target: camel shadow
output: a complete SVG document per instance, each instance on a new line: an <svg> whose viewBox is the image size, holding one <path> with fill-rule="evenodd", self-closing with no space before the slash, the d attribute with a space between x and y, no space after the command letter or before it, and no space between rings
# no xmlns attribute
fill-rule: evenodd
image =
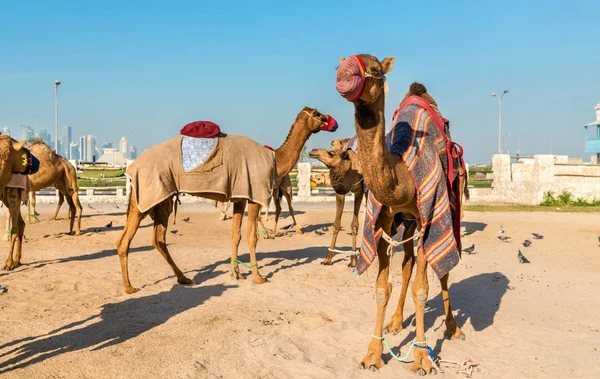
<svg viewBox="0 0 600 379"><path fill-rule="evenodd" d="M487 223L462 221L461 223L461 227L464 227L466 231L466 235L469 235L474 233L475 232L480 232L484 230L487 226Z"/></svg>
<svg viewBox="0 0 600 379"><path fill-rule="evenodd" d="M494 319L503 297L507 291L511 289L508 278L500 272L485 273L466 278L459 282L451 284L449 290L450 300L457 324L461 329L468 320L475 331L482 331L493 325ZM425 313L425 327L437 330L441 328L445 331L445 325L443 318L445 311L443 303L442 294L438 293L434 298L428 301ZM398 346L405 346L415 339L416 335L413 325L415 315L412 314L403 321L403 328L412 330ZM436 353L440 352L445 339L441 339L436 342L434 349ZM434 325L435 321L442 315L442 321L439 325ZM392 359L388 352L385 357L386 362Z"/></svg>
<svg viewBox="0 0 600 379"><path fill-rule="evenodd" d="M67 353L88 349L96 351L122 343L138 336L166 322L173 317L202 304L208 299L222 295L226 290L235 286L216 285L196 287L176 286L170 290L143 297L130 298L121 302L105 304L99 313L82 320L61 327L46 334L13 341L0 346L0 358L10 356L14 357L4 360L0 360L0 376L5 373L43 362L51 358Z"/></svg>

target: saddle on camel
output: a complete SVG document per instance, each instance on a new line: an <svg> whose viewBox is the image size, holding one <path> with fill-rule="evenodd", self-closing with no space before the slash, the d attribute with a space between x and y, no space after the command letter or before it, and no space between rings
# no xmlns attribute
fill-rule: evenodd
<svg viewBox="0 0 600 379"><path fill-rule="evenodd" d="M462 148L451 140L448 121L441 115L436 103L421 83L413 83L394 115L391 130L386 135L385 120L385 99L387 91L386 75L392 70L395 59L389 56L381 61L368 53L341 58L337 73L336 88L340 94L354 105L355 125L359 147L358 153L365 182L369 190L362 245L355 273L362 274L377 257L379 261L375 295L377 310L376 325L365 356L360 363L363 368L374 370L384 366L382 357L385 332L398 332L402 330L404 304L412 271L416 264L416 276L412 286L412 296L415 304L416 338L410 344L408 354L402 358L392 355L397 360L406 361L413 351L414 357L411 370L421 375L429 374L438 368L425 334L425 309L429 291L427 267L431 267L440 280L445 311L446 338L464 339L464 334L457 325L452 313L448 288L449 271L458 264L460 256L460 233L461 197L466 186L466 175L462 158ZM393 253L401 248L405 251L402 266L402 288L397 308L390 322L384 327L386 308L391 295L391 265ZM416 257L414 250L414 239L418 239Z"/></svg>
<svg viewBox="0 0 600 379"><path fill-rule="evenodd" d="M239 263L251 269L254 283L259 284L268 281L260 275L256 258L257 224L260 208L269 206L276 180L289 173L297 162L302 148L309 136L320 131L335 131L338 127L333 117L323 114L312 108L304 107L297 116L286 141L276 151L263 146L248 137L222 133L218 125L208 121L199 121L188 124L181 131L179 136L149 148L128 168L126 174L131 179L131 191L125 227L117 242L117 246L120 259L124 286L127 293L135 293L137 289L131 286L128 273L128 254L130 244L142 220L149 215L154 221L153 244L169 264L181 285L192 283L175 264L169 253L166 242L166 232L169 217L178 201L178 194L183 193L220 202L231 201L234 205L232 225L232 245L231 274L238 279L246 279L240 274ZM248 204L248 243L250 254L250 266L238 260L238 250L241 239L241 226L246 204Z"/></svg>

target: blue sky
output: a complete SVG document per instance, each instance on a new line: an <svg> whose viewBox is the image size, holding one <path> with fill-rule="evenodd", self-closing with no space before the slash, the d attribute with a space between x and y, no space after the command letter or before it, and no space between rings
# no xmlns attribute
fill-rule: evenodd
<svg viewBox="0 0 600 379"><path fill-rule="evenodd" d="M95 134L101 142L126 136L141 150L177 135L184 124L194 120L213 120L227 133L247 135L264 144L279 147L296 115L305 104L337 117L341 127L335 134L320 133L310 138L308 147L327 147L331 139L354 135L353 107L335 92L335 69L341 56L367 52L382 58L395 55L396 65L388 77L390 88L386 111L388 121L412 81L423 81L451 122L453 138L463 145L468 163L486 163L497 150L497 102L489 93L509 89L503 105L503 146L514 153L520 138L521 155L552 152L587 157L583 152L583 125L595 119L593 106L600 101L600 1L403 2L399 1L260 1L246 2L221 0L217 2L179 1L58 1L0 2L0 127L8 125L14 133L23 124L54 131L54 80L59 79L60 125L72 125L74 135Z"/></svg>

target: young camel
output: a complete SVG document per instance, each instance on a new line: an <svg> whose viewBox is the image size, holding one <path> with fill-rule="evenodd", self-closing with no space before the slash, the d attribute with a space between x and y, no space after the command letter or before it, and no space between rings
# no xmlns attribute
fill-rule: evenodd
<svg viewBox="0 0 600 379"><path fill-rule="evenodd" d="M358 171L358 167L354 167L350 156L357 154L351 150L342 150L341 148L336 150L314 149L309 152L309 156L322 162L329 168L329 173L331 184L336 193L336 216L333 225L333 231L330 246L326 258L321 264L326 265L333 265L332 260L335 252L338 252L335 248L337 237L341 227L341 222L345 201L345 196L351 191L354 195L354 205L353 216L351 225L352 231L352 252L349 267L356 267L357 255L356 243L359 226L358 216L364 194L363 177Z"/></svg>
<svg viewBox="0 0 600 379"><path fill-rule="evenodd" d="M69 233L73 233L75 218L77 218L77 222L75 235L81 235L81 225L82 207L79 200L77 175L75 167L65 158L57 154L45 143L40 141L32 144L29 148L34 155L39 158L41 162L40 169L36 174L29 175L29 187L28 216L30 224L35 218L36 192L47 187L53 186L59 191L59 197L57 206L54 214L51 220L56 220L60 209L64 202L65 198L69 206L69 214L70 224Z"/></svg>
<svg viewBox="0 0 600 379"><path fill-rule="evenodd" d="M166 242L166 235L168 220L174 205L174 199L170 197L152 207L151 209L143 213L139 211L134 194L130 198L127 213L127 218L124 229L117 241L117 248L120 260L122 272L122 277L126 293L131 294L140 290L131 285L128 273L128 255L131 242L142 220L149 215L154 220L153 245L167 261L177 278L178 283L188 285L192 283L175 264L168 250ZM282 146L275 151L275 168L274 177L279 178L283 177L290 172L299 158L301 150L311 134L316 133L321 130L334 131L332 127L333 118L327 115L322 114L315 109L304 107L297 116L288 136ZM221 202L232 200L234 207L232 225L232 245L231 274L237 279L246 279L240 273L238 265L238 250L241 239L241 228L243 215L248 202L248 231L247 240L249 248L253 283L260 284L267 282L259 272L256 256L257 234L257 224L261 205L245 199L229 199L221 193L194 193L190 194ZM273 177L264 177L264 183L271 183L268 188L271 188Z"/></svg>
<svg viewBox="0 0 600 379"><path fill-rule="evenodd" d="M371 193L383 206L379 219L379 225L388 236L392 236L392 226L396 215L405 220L416 220L410 230L406 230L403 239L414 234L416 225L420 231L422 224L431 220L420 220L415 183L400 155L391 153L386 145L385 124L385 96L386 88L385 75L390 72L394 64L394 57L387 57L381 62L374 56L365 54L349 58L361 63L362 81L358 80L359 85L349 84L346 88L359 90L344 93L344 83L351 83L352 78L342 71L351 72L350 66L354 62L350 61L341 69L346 59L341 58L336 87L342 96L354 104L355 112L355 127L360 148L358 154L362 168L365 182ZM367 353L361 362L361 367L373 370L381 368L384 364L382 357L383 348L382 337L384 331L397 333L402 330L403 308L409 282L415 262L412 239L403 243L404 255L402 266L402 289L398 306L390 322L384 328L384 321L387 304L390 298L392 287L389 282L390 266L390 257L387 253L389 243L382 237L377 247L377 256L379 264L376 286L377 319L373 335L369 344ZM428 296L427 262L420 243L416 257L416 277L412 287L412 294L415 305L416 333L415 341L426 341L425 336L424 314ZM452 312L448 291L448 273L440 279L445 310L446 338L464 339L465 335L457 325ZM434 374L435 369L430 359L428 350L415 345L414 361L410 369L420 375ZM426 93L406 95L419 95L435 106L435 101Z"/></svg>
<svg viewBox="0 0 600 379"><path fill-rule="evenodd" d="M19 266L22 253L22 244L25 227L25 223L21 215L20 208L22 202L20 189L7 188L13 174L21 174L26 175L30 173L35 173L39 168L39 160L25 148L26 140L19 142L6 135L0 135L0 192L4 206L9 209L12 221L12 224L8 256L4 266L4 270L11 270Z"/></svg>

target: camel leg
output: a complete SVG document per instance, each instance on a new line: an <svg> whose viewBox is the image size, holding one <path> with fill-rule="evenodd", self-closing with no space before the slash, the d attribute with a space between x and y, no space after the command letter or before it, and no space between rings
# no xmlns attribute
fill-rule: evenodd
<svg viewBox="0 0 600 379"><path fill-rule="evenodd" d="M173 271L177 278L177 283L185 285L193 284L192 280L186 277L176 265L169 253L166 242L166 236L169 217L173 209L173 201L171 197L155 206L151 215L154 220L154 226L152 244L161 254Z"/></svg>
<svg viewBox="0 0 600 379"><path fill-rule="evenodd" d="M241 229L244 211L246 207L247 202L248 201L244 199L234 203L233 217L232 222L232 247L231 270L231 274L234 278L239 279L246 279L240 272L238 262L237 263L239 246L241 239Z"/></svg>
<svg viewBox="0 0 600 379"><path fill-rule="evenodd" d="M457 325L457 324L452 313L452 310L450 302L448 287L448 283L449 274L444 275L440 280L445 311L445 316L446 330L444 334L446 338L451 339L456 339L465 340L465 335Z"/></svg>
<svg viewBox="0 0 600 379"><path fill-rule="evenodd" d="M424 256L423 248L419 245L416 260L416 276L412 286L412 295L415 306L416 332L416 336L415 340L419 346L423 346L427 345L425 335L425 329L424 318L425 308L428 298L428 290L429 290L427 274L427 262ZM415 346L413 351L414 359L410 369L421 376L432 373L433 366L429 356L429 350Z"/></svg>
<svg viewBox="0 0 600 379"><path fill-rule="evenodd" d="M390 321L386 326L384 330L387 333L391 333L394 335L402 331L403 311L409 284L415 262L414 249L413 240L403 243L404 255L402 266L402 285L401 292L397 308ZM410 237L415 234L416 224L413 226L405 230L402 240Z"/></svg>
<svg viewBox="0 0 600 379"><path fill-rule="evenodd" d="M139 227L141 222L147 215L147 213L140 213L132 196L130 194L130 199L127 212L126 222L123 230L117 242L117 248L121 266L123 283L125 288L126 293L131 294L139 291L140 289L132 287L129 279L128 270L128 255L131 242L135 235Z"/></svg>
<svg viewBox="0 0 600 379"><path fill-rule="evenodd" d="M36 194L33 190L29 192L28 211L28 222L31 223L38 221L35 208L36 206Z"/></svg>
<svg viewBox="0 0 600 379"><path fill-rule="evenodd" d="M72 198L71 198L67 193L66 198L69 208L69 219L70 223L69 234L72 234L75 221L76 215L77 210Z"/></svg>
<svg viewBox="0 0 600 379"><path fill-rule="evenodd" d="M351 260L348 267L356 267L357 263L358 254L357 247L357 238L359 227L359 214L363 196L364 194L362 190L355 193L353 215L353 219L351 224L352 232L352 247Z"/></svg>
<svg viewBox="0 0 600 379"><path fill-rule="evenodd" d="M260 275L257 263L256 252L257 240L258 240L256 232L258 218L260 209L260 205L249 201L248 208L248 234L247 238L250 255L250 261L252 269L253 279L253 283L258 284L262 284L268 281Z"/></svg>
<svg viewBox="0 0 600 379"><path fill-rule="evenodd" d="M277 231L277 226L278 222L281 212L282 208L281 207L281 197L278 196L273 198L276 209L275 212L275 219L274 226L272 232L273 233L275 234Z"/></svg>
<svg viewBox="0 0 600 379"><path fill-rule="evenodd" d="M79 195L78 191L74 190L71 196L72 202L74 205L76 210L75 215L77 218L77 223L75 235L77 236L81 235L81 226L82 210L82 206L79 199ZM71 223L71 231L73 227Z"/></svg>
<svg viewBox="0 0 600 379"><path fill-rule="evenodd" d="M11 218L10 211L8 207L4 207L6 222L5 235L4 239L5 241L9 241L10 240L11 232Z"/></svg>
<svg viewBox="0 0 600 379"><path fill-rule="evenodd" d="M336 194L336 216L333 225L332 237L329 249L325 259L321 264L326 265L331 265L333 264L332 260L334 255L334 251L337 239L338 234L341 228L341 222L345 201L345 195Z"/></svg>
<svg viewBox="0 0 600 379"><path fill-rule="evenodd" d="M4 270L11 270L19 266L22 252L22 243L25 226L20 211L20 204L21 200L20 195L20 189L11 188L6 190L4 204L10 211L12 225L11 228L11 232L8 256L4 266Z"/></svg>
<svg viewBox="0 0 600 379"><path fill-rule="evenodd" d="M379 369L385 364L381 358L383 351L382 335L386 309L392 290L392 286L389 282L389 271L390 257L387 253L388 243L382 238L379 242L377 250L379 265L378 275L376 281L376 291L375 296L377 308L377 317L372 339L368 346L368 351L361 363L361 367L372 370ZM389 214L384 209L380 216L380 224L386 234L390 235L393 216Z"/></svg>
<svg viewBox="0 0 600 379"><path fill-rule="evenodd" d="M286 192L284 191L283 193L285 197L288 204L289 211L293 220L293 222L295 226L295 230L297 234L303 234L303 233L300 227L296 221L294 211L292 205L292 196Z"/></svg>
<svg viewBox="0 0 600 379"><path fill-rule="evenodd" d="M61 208L63 203L64 203L64 196L61 190L59 190L57 207L56 208L55 212L51 219L52 220L57 220L60 209ZM70 230L72 231L72 225Z"/></svg>

